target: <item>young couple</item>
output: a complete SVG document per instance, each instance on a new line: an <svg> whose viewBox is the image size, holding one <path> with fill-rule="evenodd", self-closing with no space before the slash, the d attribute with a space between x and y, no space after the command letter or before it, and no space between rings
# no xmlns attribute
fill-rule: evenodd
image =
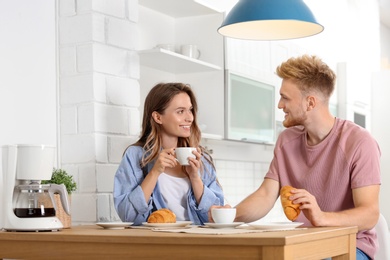
<svg viewBox="0 0 390 260"><path fill-rule="evenodd" d="M335 87L336 74L316 56L302 55L304 56L289 59L277 67L277 75L282 78L278 107L285 113L283 124L286 128L279 136L275 146L273 160L261 186L236 206L237 212L235 221L252 222L264 217L273 207L282 186L290 185L296 188L290 198L294 204L299 204L302 211L297 220L311 226L357 226L357 259L374 259L377 248L376 233L374 227L379 217L380 163L380 149L376 142L366 130L349 121L334 117L329 111L329 101ZM116 174L114 182L114 200L116 209L121 219L139 225L146 221L151 212L163 208L170 208L176 215L178 220L188 220L200 225L213 221L209 213L211 208L224 206L224 197L222 189L218 182L212 158L200 144L201 133L197 123L197 104L195 96L189 85L178 83L162 83L155 86L146 96L141 136L138 141L127 148ZM190 158L188 167L179 165L175 158L175 147L196 147L195 158Z"/></svg>

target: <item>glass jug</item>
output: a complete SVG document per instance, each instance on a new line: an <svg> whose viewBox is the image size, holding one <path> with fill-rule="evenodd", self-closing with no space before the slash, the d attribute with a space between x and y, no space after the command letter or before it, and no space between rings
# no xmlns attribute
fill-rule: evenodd
<svg viewBox="0 0 390 260"><path fill-rule="evenodd" d="M19 185L15 187L14 213L17 217L22 218L50 217L55 217L57 207L54 198L54 193L59 193L60 195L62 205L66 212L70 215L69 207L68 196L65 185L47 184L32 183L25 185Z"/></svg>

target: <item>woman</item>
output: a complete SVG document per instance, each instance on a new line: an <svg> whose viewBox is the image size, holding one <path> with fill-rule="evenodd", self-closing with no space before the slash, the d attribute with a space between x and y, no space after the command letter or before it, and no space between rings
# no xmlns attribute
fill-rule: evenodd
<svg viewBox="0 0 390 260"><path fill-rule="evenodd" d="M115 176L114 185L114 199L115 207L122 221L133 222L136 226L146 222L151 212L163 208L167 208L173 211L179 221L189 220L196 224L203 225L208 219L208 210L213 205L224 205L222 190L217 180L215 169L211 157L204 148L200 146L201 133L196 120L197 102L194 94L189 86L181 83L159 83L148 94L145 101L141 137L137 142L127 148ZM194 147L198 148L193 153L197 158L189 158L189 166L182 166L176 161L175 152L175 147Z"/></svg>

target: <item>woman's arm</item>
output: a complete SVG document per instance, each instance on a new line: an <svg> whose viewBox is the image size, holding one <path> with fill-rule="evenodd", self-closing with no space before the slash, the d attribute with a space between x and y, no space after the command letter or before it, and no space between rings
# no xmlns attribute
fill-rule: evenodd
<svg viewBox="0 0 390 260"><path fill-rule="evenodd" d="M208 222L208 212L210 207L214 205L224 205L224 197L222 188L219 183L217 179L216 172L214 168L211 163L207 161L203 156L202 160L204 167L204 172L198 177L202 180L203 193L198 204L196 201L194 192L189 198L190 208L190 213L194 215L194 219L199 218L201 224Z"/></svg>
<svg viewBox="0 0 390 260"><path fill-rule="evenodd" d="M143 152L143 148L136 146L130 146L123 157L114 177L114 188L113 193L115 209L122 221L133 222L139 222L138 224L142 223L147 217L151 208L151 203L150 200L148 205L141 187L140 185L145 177L142 169L140 166L140 162Z"/></svg>

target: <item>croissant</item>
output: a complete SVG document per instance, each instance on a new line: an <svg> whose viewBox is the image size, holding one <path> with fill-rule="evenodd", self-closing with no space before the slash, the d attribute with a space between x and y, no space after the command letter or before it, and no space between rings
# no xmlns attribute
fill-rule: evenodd
<svg viewBox="0 0 390 260"><path fill-rule="evenodd" d="M176 223L176 216L171 210L164 208L153 212L152 212L147 221L149 223Z"/></svg>
<svg viewBox="0 0 390 260"><path fill-rule="evenodd" d="M301 205L299 204L293 204L292 202L288 197L292 195L290 191L296 188L294 188L290 186L283 186L280 191L281 201L284 212L286 216L289 220L293 221L297 219L301 211L299 207Z"/></svg>

